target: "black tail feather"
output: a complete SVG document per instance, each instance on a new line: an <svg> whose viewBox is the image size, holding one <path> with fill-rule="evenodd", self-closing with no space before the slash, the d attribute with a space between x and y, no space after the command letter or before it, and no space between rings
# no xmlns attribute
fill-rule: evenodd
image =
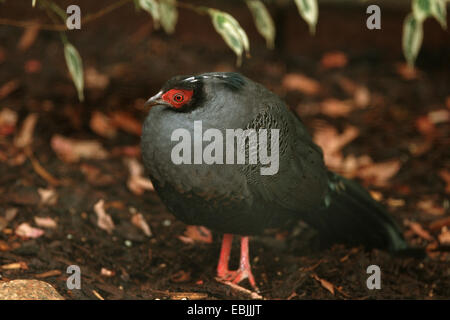
<svg viewBox="0 0 450 320"><path fill-rule="evenodd" d="M331 172L329 174L329 183L330 191L327 197L326 207L308 216L306 222L317 228L321 237L321 244L328 246L333 243L342 243L355 246L362 245L368 248L378 248L387 250L395 255L406 256L415 256L419 257L423 256L424 250L411 248L406 243L398 226L383 206L373 199L369 193L361 186L357 183L339 176Z"/></svg>

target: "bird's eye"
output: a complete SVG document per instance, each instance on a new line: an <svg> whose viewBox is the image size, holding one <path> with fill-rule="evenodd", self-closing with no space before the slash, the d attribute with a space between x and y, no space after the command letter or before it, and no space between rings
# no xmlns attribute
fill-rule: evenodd
<svg viewBox="0 0 450 320"><path fill-rule="evenodd" d="M180 93L178 93L173 96L173 100L178 103L182 102L184 99L184 95Z"/></svg>
<svg viewBox="0 0 450 320"><path fill-rule="evenodd" d="M193 90L174 88L176 89L171 89L166 92L162 95L162 100L169 104L174 108L180 108L184 106L188 102L189 102L193 95Z"/></svg>

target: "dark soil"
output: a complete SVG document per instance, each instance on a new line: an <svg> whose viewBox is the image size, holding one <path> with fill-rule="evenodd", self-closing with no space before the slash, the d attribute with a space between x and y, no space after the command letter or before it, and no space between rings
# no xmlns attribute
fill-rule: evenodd
<svg viewBox="0 0 450 320"><path fill-rule="evenodd" d="M13 146L14 134L0 136L0 217L9 208L18 208L18 214L0 233L0 280L25 278L36 279L44 272L59 270L61 275L42 277L68 299L97 299L95 292L106 299L143 299L193 297L212 299L249 298L245 292L239 292L215 280L215 270L220 248L220 234L214 234L213 244L200 243L186 244L179 239L187 227L169 213L153 191L138 196L127 188L128 170L124 162L123 146L138 147L140 135L122 131L113 139L102 138L91 130L89 123L93 110L106 113L121 110L141 122L147 114L142 107L144 100L157 92L164 81L176 74L191 74L216 70L235 70L235 57L214 31L207 18L182 10L176 32L172 37L154 30L147 14L134 12L134 6L130 5L68 35L82 55L85 68L92 67L108 77L109 85L103 89L87 88L85 103L79 103L66 69L58 33L42 31L29 49L22 51L16 47L24 29L0 25L0 87L14 79L18 88L0 98L0 108L8 108L18 112L19 124L32 112L39 116L31 148L35 158L46 171L59 180L60 184L52 185L39 174L28 156L20 163L21 151ZM405 231L405 236L412 245L430 248L426 259L395 258L383 251L337 246L324 250L317 250L311 230L296 226L293 230L278 231L250 240L253 271L264 299L407 299L450 298L450 258L448 247L434 245L441 230L428 229L431 223L449 216L449 188L439 174L442 169L450 169L450 122L436 124L436 136L426 152L414 156L408 147L411 143L424 141L423 132L417 129L416 120L434 110L450 108L450 45L449 36L434 20L425 23L425 44L418 60L419 77L408 81L396 71L398 63L403 63L400 38L404 11L383 11L382 31L368 31L365 27L365 7L343 8L325 7L321 10L317 35L313 37L308 34L306 26L294 10L278 11L278 49L272 52L264 48L264 42L256 32L247 11L234 7L228 8L218 5L232 12L249 33L253 55L237 70L272 89L300 114L312 133L321 124L326 123L342 130L348 123L360 129L359 137L344 148L344 154L368 155L376 161L398 158L402 164L400 171L383 187L374 187L362 181L369 188L383 195L383 201L390 198L405 200L402 206L389 206L389 210ZM368 107L337 118L308 112L300 106L317 102L331 97L345 99L349 96L336 84L341 76L368 87L374 99ZM112 154L105 160L83 160L77 163L66 163L57 157L50 144L51 137L57 134L79 139L96 139ZM323 89L317 96L309 96L299 92L287 92L281 83L286 73L301 73L319 81ZM53 218L58 224L57 229L46 229L44 236L34 239L23 239L13 232L23 221L32 224L35 216ZM93 207L99 199L103 199L116 227L111 235L98 227ZM323 69L320 63L323 54L336 49L346 54L349 62L343 68ZM366 268L373 264L380 266L382 273L382 290L368 290ZM67 290L67 266L76 264L81 267L82 285L80 290ZM130 206L142 213L154 234L149 238L130 222ZM37 188L54 188L59 200L53 205L42 205ZM34 12L9 5L11 12L2 9L1 15L22 20L33 16ZM420 199L432 199L442 210L434 215L416 205ZM432 235L428 240L411 231L405 220L417 222ZM26 72L24 65L35 59L43 66L39 72ZM81 169L83 165L98 171L96 178L88 179ZM1 265L24 261L26 268L6 270ZM101 4L86 1L86 11L95 11ZM238 262L238 242L235 242L232 261ZM100 274L102 267L114 272L110 278ZM334 286L334 295L327 290L327 281Z"/></svg>

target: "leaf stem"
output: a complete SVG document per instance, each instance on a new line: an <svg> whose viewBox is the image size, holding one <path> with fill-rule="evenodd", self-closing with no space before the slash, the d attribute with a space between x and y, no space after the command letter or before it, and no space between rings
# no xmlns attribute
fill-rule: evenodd
<svg viewBox="0 0 450 320"><path fill-rule="evenodd" d="M82 20L82 25L92 22L134 0L120 0L94 13L88 14ZM0 18L0 25L5 25L24 28L27 28L31 26L36 25L36 22L28 21L19 21L11 19L5 18ZM43 23L38 25L41 30L52 31L63 31L67 30L66 23L55 23L53 24ZM176 3L179 8L187 9L194 11L199 14L203 15L207 14L207 8L203 6L196 6L191 4L180 2ZM40 0L36 2L44 3L48 6L52 6L51 9L57 13L65 21L66 17L66 13L59 7L55 4L46 0Z"/></svg>

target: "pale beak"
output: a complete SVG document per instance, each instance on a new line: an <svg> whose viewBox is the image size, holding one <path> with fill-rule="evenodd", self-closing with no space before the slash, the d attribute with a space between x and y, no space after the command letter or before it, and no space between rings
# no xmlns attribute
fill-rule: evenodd
<svg viewBox="0 0 450 320"><path fill-rule="evenodd" d="M144 107L151 107L155 105L162 104L168 104L163 100L162 99L163 91L160 91L155 95L148 99L144 105Z"/></svg>

